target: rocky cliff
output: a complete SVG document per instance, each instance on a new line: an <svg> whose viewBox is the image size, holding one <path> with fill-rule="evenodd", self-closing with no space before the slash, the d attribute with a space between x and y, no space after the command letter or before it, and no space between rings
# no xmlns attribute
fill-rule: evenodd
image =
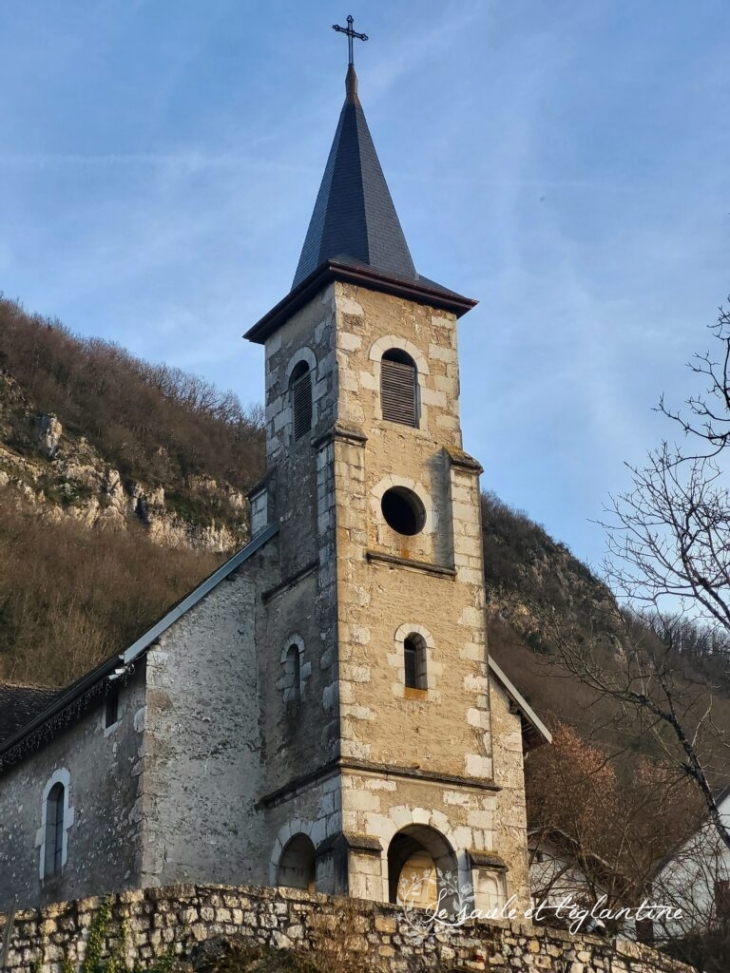
<svg viewBox="0 0 730 973"><path fill-rule="evenodd" d="M152 540L163 545L217 553L229 552L244 542L248 532L246 497L243 492L204 474L187 476L177 488L167 491L164 485L126 477L83 436L66 430L57 415L39 413L10 374L0 372L0 487L9 487L23 501L54 521L68 518L88 528L107 527L126 528L130 523L143 524Z"/></svg>
<svg viewBox="0 0 730 973"><path fill-rule="evenodd" d="M210 552L230 552L248 535L246 492L263 472L263 433L259 408L245 409L232 392L220 392L202 378L163 365L153 366L131 356L116 345L75 336L57 322L27 314L20 306L0 298L0 485L52 520L69 519L89 527L143 525L149 538L163 545Z"/></svg>

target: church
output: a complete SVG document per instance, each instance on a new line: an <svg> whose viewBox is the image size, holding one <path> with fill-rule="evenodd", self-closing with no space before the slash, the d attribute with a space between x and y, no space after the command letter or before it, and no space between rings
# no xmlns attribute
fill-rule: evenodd
<svg viewBox="0 0 730 973"><path fill-rule="evenodd" d="M0 688L0 912L122 890L187 883L292 887L395 903L407 878L430 872L439 888L473 888L473 907L491 910L514 896L517 909L529 906L524 770L525 753L551 739L539 718L487 653L480 516L480 464L462 449L456 323L476 302L417 273L368 129L351 55L346 80L346 96L291 289L244 337L264 348L267 473L250 494L250 542L133 644L63 691Z"/></svg>

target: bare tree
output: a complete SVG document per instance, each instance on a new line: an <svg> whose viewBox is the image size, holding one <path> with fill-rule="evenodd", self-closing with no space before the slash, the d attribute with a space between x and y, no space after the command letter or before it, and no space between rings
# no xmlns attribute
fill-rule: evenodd
<svg viewBox="0 0 730 973"><path fill-rule="evenodd" d="M730 312L721 308L717 323L710 328L720 351L696 356L690 364L691 372L706 379L706 391L687 400L684 409L674 411L662 398L658 409L681 430L681 442L671 445L667 440L648 456L644 467L632 467L632 488L626 493L612 498L605 524L610 556L606 580L629 608L615 612L615 652L609 653L562 627L556 614L545 613L544 623L560 663L601 697L611 699L628 723L638 722L663 760L671 762L700 792L710 820L725 848L730 850L730 832L715 801L715 785L723 773L722 758L730 755L728 720L717 720L718 687L699 675L683 656L678 642L683 626L662 613L666 608L698 623L720 631L719 645L730 635L730 491L728 482L730 449Z"/></svg>
<svg viewBox="0 0 730 973"><path fill-rule="evenodd" d="M714 358L709 352L695 357L689 366L692 372L708 380L705 393L688 398L685 411L674 411L662 397L658 410L678 426L683 435L681 444L670 445L667 441L649 455L646 466L631 468L633 483L632 490L613 499L606 525L610 552L609 580L634 602L650 603L657 609L667 597L679 600L697 616L730 631L730 498L726 449L730 444L730 311L720 308L718 321L710 329L721 350Z"/></svg>
<svg viewBox="0 0 730 973"><path fill-rule="evenodd" d="M678 776L674 767L643 757L630 763L614 759L612 748L590 744L569 725L558 722L553 727L553 746L542 748L531 755L526 768L527 799L531 834L530 850L533 893L538 899L558 899L568 892L592 904L605 895L609 907L635 905L642 900L656 868L670 847L685 837L697 818L697 794L686 781Z"/></svg>
<svg viewBox="0 0 730 973"><path fill-rule="evenodd" d="M653 899L676 910L671 918L665 918L654 924L653 933L654 942L662 945L675 957L709 973L725 973L730 965L730 891L729 868L725 849L712 825L708 822L676 849L652 878Z"/></svg>
<svg viewBox="0 0 730 973"><path fill-rule="evenodd" d="M708 815L726 848L730 849L730 831L717 806L714 783L722 773L721 757L728 746L728 728L715 720L716 700L714 687L695 678L691 669L684 666L669 634L662 642L651 630L657 619L616 611L616 643L613 655L591 644L568 628L558 616L544 616L545 629L555 649L554 660L593 691L597 699L610 701L614 707L613 726L644 738L644 747L693 783L701 795Z"/></svg>

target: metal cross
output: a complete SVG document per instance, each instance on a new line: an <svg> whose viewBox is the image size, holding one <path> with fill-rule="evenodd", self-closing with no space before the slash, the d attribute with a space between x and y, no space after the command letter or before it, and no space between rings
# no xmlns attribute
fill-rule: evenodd
<svg viewBox="0 0 730 973"><path fill-rule="evenodd" d="M354 64L353 38L357 38L363 41L368 41L367 34L355 32L353 28L354 19L351 14L347 16L347 28L337 25L333 25L333 30L346 34L348 38L349 64L352 65Z"/></svg>

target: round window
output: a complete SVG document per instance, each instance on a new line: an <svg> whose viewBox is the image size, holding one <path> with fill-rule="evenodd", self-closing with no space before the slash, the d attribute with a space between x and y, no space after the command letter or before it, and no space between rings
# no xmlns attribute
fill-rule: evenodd
<svg viewBox="0 0 730 973"><path fill-rule="evenodd" d="M414 492L402 487L394 487L385 492L381 501L381 510L386 521L393 530L400 534L410 536L417 534L422 531L425 525L426 517L425 509L421 501Z"/></svg>

